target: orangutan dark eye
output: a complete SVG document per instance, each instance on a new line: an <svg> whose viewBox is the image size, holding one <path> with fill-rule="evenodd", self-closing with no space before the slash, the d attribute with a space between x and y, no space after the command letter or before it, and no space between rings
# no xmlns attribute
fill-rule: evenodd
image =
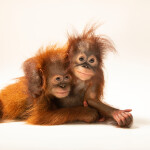
<svg viewBox="0 0 150 150"><path fill-rule="evenodd" d="M80 57L79 59L80 61L84 61L84 57Z"/></svg>
<svg viewBox="0 0 150 150"><path fill-rule="evenodd" d="M90 63L94 63L95 59L94 61L94 58L93 58L89 60Z"/></svg>
<svg viewBox="0 0 150 150"><path fill-rule="evenodd" d="M59 81L60 81L60 77L56 77L56 80Z"/></svg>
<svg viewBox="0 0 150 150"><path fill-rule="evenodd" d="M69 76L65 76L65 79L69 79Z"/></svg>

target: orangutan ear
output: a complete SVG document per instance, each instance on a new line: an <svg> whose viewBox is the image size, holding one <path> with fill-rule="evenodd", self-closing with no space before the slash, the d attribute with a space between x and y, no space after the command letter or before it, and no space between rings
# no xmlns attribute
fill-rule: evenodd
<svg viewBox="0 0 150 150"><path fill-rule="evenodd" d="M27 79L27 84L29 95L31 95L31 97L35 98L41 95L42 91L43 83L44 83L43 79L42 75L43 76L42 68L41 70L38 66L38 64L35 58L33 57L34 58L30 58L26 60L23 64L23 68L25 75L26 81Z"/></svg>

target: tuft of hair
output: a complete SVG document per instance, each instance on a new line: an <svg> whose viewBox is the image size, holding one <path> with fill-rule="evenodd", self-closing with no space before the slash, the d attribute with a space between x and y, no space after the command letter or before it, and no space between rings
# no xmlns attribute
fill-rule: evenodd
<svg viewBox="0 0 150 150"><path fill-rule="evenodd" d="M94 44L97 48L98 47L99 52L100 56L100 58L104 58L105 54L110 51L112 52L116 52L116 49L115 49L113 41L107 36L102 34L96 35L95 32L101 25L101 24L94 23L96 24L87 24L84 29L82 33L80 34L75 31L74 34L68 34L68 50L71 51L72 49L72 47L77 47L78 43L80 43L82 41L89 41L89 42Z"/></svg>
<svg viewBox="0 0 150 150"><path fill-rule="evenodd" d="M53 63L58 62L56 61L63 62L65 61L63 60L67 60L66 46L62 47L58 47L57 45L50 45L45 48L45 49L42 47L39 49L35 57L38 59L36 60L40 63L39 64L43 65L40 67L43 67L44 66L46 62Z"/></svg>

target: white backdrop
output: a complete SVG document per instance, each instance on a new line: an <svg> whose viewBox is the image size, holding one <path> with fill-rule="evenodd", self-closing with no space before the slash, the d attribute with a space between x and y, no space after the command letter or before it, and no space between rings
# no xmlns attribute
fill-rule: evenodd
<svg viewBox="0 0 150 150"><path fill-rule="evenodd" d="M14 78L23 75L21 67L23 61L35 54L38 48L49 43L56 43L64 44L67 39L67 31L71 32L73 28L76 28L80 33L87 23L97 21L104 24L96 31L97 34L101 33L107 35L114 41L118 54L109 54L105 61L105 78L106 82L105 89L105 102L122 109L131 108L133 109L133 114L135 118L135 122L132 130L125 131L127 134L123 140L128 141L128 143L123 142L123 147L120 148L121 144L115 147L111 139L108 141L112 144L109 148L107 144L107 135L116 133L116 141L120 139L121 133L124 132L120 129L107 126L100 126L102 137L105 142L101 145L94 146L94 149L98 148L107 149L121 149L126 148L137 149L139 148L146 149L150 148L150 144L148 142L148 138L150 138L150 108L150 95L149 91L150 87L150 0L76 0L26 0L0 0L0 89ZM15 130L22 124L16 124L4 124L0 126L0 131L4 131L11 127ZM7 136L8 132L4 139L0 135L0 141L2 149L10 149L3 143L7 143ZM99 128L96 126L86 126L91 136L98 133L94 130L92 134L91 130ZM89 144L96 144L88 141L87 146L74 146L74 149L93 147ZM71 147L57 147L53 144L53 149L66 149ZM61 126L65 130L74 128L74 126ZM25 127L25 131L34 129L31 127ZM82 126L78 125L76 127L83 130ZM18 149L16 145L12 144L15 150ZM98 140L98 134L94 139ZM146 143L140 143L142 139ZM130 133L133 133L129 140ZM52 130L50 128L46 127L46 129ZM104 131L109 132L106 135ZM124 144L128 144L127 148ZM63 141L58 140L58 143ZM45 147L49 148L47 144ZM34 128L35 131L38 128Z"/></svg>

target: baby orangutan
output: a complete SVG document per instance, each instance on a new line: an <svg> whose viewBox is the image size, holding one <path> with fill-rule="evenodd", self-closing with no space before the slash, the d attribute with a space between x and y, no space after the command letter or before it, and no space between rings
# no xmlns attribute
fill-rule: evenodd
<svg viewBox="0 0 150 150"><path fill-rule="evenodd" d="M66 53L68 54L68 59L70 63L70 68L72 73L73 81L72 87L69 96L64 99L66 100L60 99L55 101L60 108L76 107L83 106L84 100L88 103L89 106L94 108L98 110L100 114L106 118L112 118L116 122L118 126L123 127L130 127L132 123L133 119L132 115L128 112L132 111L131 109L121 110L117 109L105 104L102 102L104 85L103 61L105 53L109 50L114 50L112 43L106 38L102 36L97 36L94 34L95 28L91 27L90 29L85 29L82 35L69 36L67 45L67 49ZM38 63L37 59L32 59L32 58L26 61L24 65L24 70L28 70L25 74L29 83L28 86L29 91L33 97L37 97L38 98L41 94L40 85L41 81L39 81L40 73L37 69L33 69ZM32 69L32 65L28 65L28 61L34 64ZM34 78L34 74L36 74L37 78Z"/></svg>
<svg viewBox="0 0 150 150"><path fill-rule="evenodd" d="M39 51L36 56L29 59L24 63L24 69L26 76L17 79L19 80L14 84L9 85L0 92L0 98L1 118L2 120L11 119L19 119L24 120L32 124L54 125L61 124L69 122L77 121L94 122L98 119L99 115L97 110L89 107L85 108L86 107L76 105L69 100L70 95L72 86L73 86L71 74L68 67L69 63L66 58L67 58L65 50L67 49L65 48L47 47L45 51ZM32 91L38 91L33 97ZM71 104L75 107L70 107ZM30 66L30 68L27 67ZM65 105L65 107L62 106Z"/></svg>
<svg viewBox="0 0 150 150"><path fill-rule="evenodd" d="M69 37L68 46L68 52L71 70L75 77L73 77L75 81L75 85L76 90L75 90L79 95L83 94L84 98L87 102L89 106L95 108L105 117L113 118L117 123L119 127L130 127L132 123L133 119L132 115L128 112L132 111L131 109L121 110L112 107L107 105L102 102L103 94L104 83L103 64L103 60L104 56L108 49L109 50L114 50L114 48L111 42L106 38L100 35L98 36L97 37L94 33L95 30L93 26L89 29L85 29L82 35L78 35L72 36Z"/></svg>

